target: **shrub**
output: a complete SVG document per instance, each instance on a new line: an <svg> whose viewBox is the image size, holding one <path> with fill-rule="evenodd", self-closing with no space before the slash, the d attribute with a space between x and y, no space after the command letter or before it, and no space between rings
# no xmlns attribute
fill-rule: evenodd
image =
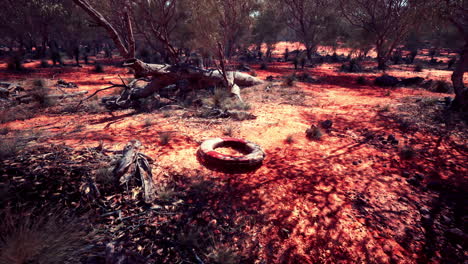
<svg viewBox="0 0 468 264"><path fill-rule="evenodd" d="M400 151L400 156L401 158L407 160L412 159L417 156L415 155L417 154L415 150L410 146L404 146Z"/></svg>
<svg viewBox="0 0 468 264"><path fill-rule="evenodd" d="M295 141L293 135L288 135L285 140L285 143L289 144L293 144Z"/></svg>
<svg viewBox="0 0 468 264"><path fill-rule="evenodd" d="M320 140L323 135L321 129L314 125L312 125L311 128L307 129L306 132L306 137L311 140Z"/></svg>
<svg viewBox="0 0 468 264"><path fill-rule="evenodd" d="M2 250L0 254L0 263L73 263L78 261L84 254L89 253L89 235L84 225L82 225L75 219L57 212L45 211L36 216L31 213L21 213L13 214L8 212L3 215L0 236L0 247Z"/></svg>
<svg viewBox="0 0 468 264"><path fill-rule="evenodd" d="M166 185L165 186L159 187L157 191L157 196L159 201L165 203L170 203L175 201L177 197L178 194L173 187Z"/></svg>
<svg viewBox="0 0 468 264"><path fill-rule="evenodd" d="M229 126L225 127L225 128L223 132L223 135L226 136L232 137L233 135L234 130L232 126Z"/></svg>
<svg viewBox="0 0 468 264"><path fill-rule="evenodd" d="M106 167L102 167L98 169L95 174L96 183L101 184L99 185L106 186L113 185L115 182L115 178L113 173L112 168Z"/></svg>
<svg viewBox="0 0 468 264"><path fill-rule="evenodd" d="M296 76L297 80L301 81L302 82L313 83L317 81L309 74L305 72L302 73Z"/></svg>
<svg viewBox="0 0 468 264"><path fill-rule="evenodd" d="M22 107L15 107L2 111L0 111L0 123L5 123L17 120L24 120L32 118L35 115L28 109L26 109Z"/></svg>
<svg viewBox="0 0 468 264"><path fill-rule="evenodd" d="M221 105L217 105L224 110L240 110L247 111L251 109L251 105L243 101L241 101L236 98L230 99L232 98L229 98L222 101Z"/></svg>
<svg viewBox="0 0 468 264"><path fill-rule="evenodd" d="M172 137L172 134L169 132L161 132L159 135L160 144L163 146L167 145L170 141Z"/></svg>
<svg viewBox="0 0 468 264"><path fill-rule="evenodd" d="M68 104L66 105L60 110L64 113L74 113L78 112L79 108L77 107L75 106L77 105L72 104Z"/></svg>
<svg viewBox="0 0 468 264"><path fill-rule="evenodd" d="M376 85L382 87L389 87L396 86L399 82L398 78L385 74L381 76L376 78L374 82L375 84Z"/></svg>
<svg viewBox="0 0 468 264"><path fill-rule="evenodd" d="M212 104L217 107L223 107L224 104L226 100L229 96L229 93L227 89L225 88L215 88L214 91L214 93L212 97Z"/></svg>
<svg viewBox="0 0 468 264"><path fill-rule="evenodd" d="M45 80L41 79L39 79L33 81L33 87L31 91L30 90L30 94L34 100L35 101L41 106L44 107L48 107L53 105L56 104L56 100L52 99L48 97L49 93L49 89L47 87Z"/></svg>
<svg viewBox="0 0 468 264"><path fill-rule="evenodd" d="M448 69L451 69L452 67L456 62L456 57L452 57L448 62Z"/></svg>
<svg viewBox="0 0 468 264"><path fill-rule="evenodd" d="M344 72L352 72L350 73L362 72L363 70L363 68L360 63L356 59L352 59L347 63L342 64L340 70Z"/></svg>
<svg viewBox="0 0 468 264"><path fill-rule="evenodd" d="M10 58L7 63L7 69L11 71L20 71L24 69L23 66L23 61L21 57L17 55L15 55Z"/></svg>
<svg viewBox="0 0 468 264"><path fill-rule="evenodd" d="M153 125L153 119L152 119L148 117L147 119L146 117L143 123L144 128L145 127L149 127Z"/></svg>
<svg viewBox="0 0 468 264"><path fill-rule="evenodd" d="M365 77L364 76L360 76L356 79L356 83L360 85L366 85L367 83L367 81Z"/></svg>
<svg viewBox="0 0 468 264"><path fill-rule="evenodd" d="M283 85L287 87L291 87L294 86L296 79L297 79L295 74L291 74L293 75L286 76L283 82Z"/></svg>
<svg viewBox="0 0 468 264"><path fill-rule="evenodd" d="M95 63L94 70L92 70L96 73L104 73L105 71L104 66L101 64L97 63L96 65Z"/></svg>
<svg viewBox="0 0 468 264"><path fill-rule="evenodd" d="M240 263L242 257L239 253L229 247L219 246L211 249L211 253L207 254L207 258L209 261L209 263L220 264L233 264Z"/></svg>
<svg viewBox="0 0 468 264"><path fill-rule="evenodd" d="M17 138L13 138L11 139L1 140L0 143L0 160L3 159L8 158L12 156L16 155L21 148L21 143Z"/></svg>
<svg viewBox="0 0 468 264"><path fill-rule="evenodd" d="M451 93L453 92L453 88L451 84L448 82L444 80L438 80L432 83L431 91L433 91L439 93Z"/></svg>
<svg viewBox="0 0 468 264"><path fill-rule="evenodd" d="M50 66L47 60L41 60L40 65L41 68L48 68Z"/></svg>
<svg viewBox="0 0 468 264"><path fill-rule="evenodd" d="M0 128L0 135L6 135L10 132L10 128L8 127L2 127L4 128Z"/></svg>
<svg viewBox="0 0 468 264"><path fill-rule="evenodd" d="M415 64L414 71L417 72L422 72L423 70L423 66L421 64L417 64L416 66Z"/></svg>

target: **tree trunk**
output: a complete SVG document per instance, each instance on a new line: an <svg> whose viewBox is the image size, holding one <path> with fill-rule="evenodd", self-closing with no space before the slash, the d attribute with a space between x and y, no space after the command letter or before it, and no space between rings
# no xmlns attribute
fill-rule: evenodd
<svg viewBox="0 0 468 264"><path fill-rule="evenodd" d="M387 66L386 65L386 59L383 57L379 55L377 56L378 68L380 70L385 70Z"/></svg>
<svg viewBox="0 0 468 264"><path fill-rule="evenodd" d="M468 89L464 85L463 78L464 74L468 68L468 41L462 50L460 54L460 58L454 71L451 77L454 89L456 95L452 105L453 108L461 111L468 112Z"/></svg>

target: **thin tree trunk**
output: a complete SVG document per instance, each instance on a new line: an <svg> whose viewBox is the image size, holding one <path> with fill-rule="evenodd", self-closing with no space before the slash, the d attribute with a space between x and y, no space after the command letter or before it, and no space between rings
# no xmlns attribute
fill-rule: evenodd
<svg viewBox="0 0 468 264"><path fill-rule="evenodd" d="M468 89L464 85L463 78L464 74L468 68L468 42L467 42L461 52L459 60L455 69L454 70L451 78L456 96L452 106L453 108L468 112Z"/></svg>

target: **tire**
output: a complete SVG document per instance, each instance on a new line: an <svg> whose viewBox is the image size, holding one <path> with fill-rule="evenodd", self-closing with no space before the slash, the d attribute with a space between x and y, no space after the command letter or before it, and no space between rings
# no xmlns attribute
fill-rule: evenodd
<svg viewBox="0 0 468 264"><path fill-rule="evenodd" d="M212 169L232 171L243 171L257 168L261 166L266 155L265 154L259 145L242 139L232 138L215 138L204 141L201 145L197 153L202 164ZM216 151L215 149L221 147L226 147L224 146L232 147L246 154L237 156L223 154Z"/></svg>

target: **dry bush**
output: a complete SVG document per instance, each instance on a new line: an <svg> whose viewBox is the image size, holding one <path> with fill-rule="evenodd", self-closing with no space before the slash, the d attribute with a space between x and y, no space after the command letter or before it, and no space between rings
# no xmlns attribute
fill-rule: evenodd
<svg viewBox="0 0 468 264"><path fill-rule="evenodd" d="M42 68L46 68L50 67L50 66L47 60L41 60L39 67Z"/></svg>
<svg viewBox="0 0 468 264"><path fill-rule="evenodd" d="M0 139L0 160L3 159L11 157L17 154L20 149L21 149L23 145L17 137L13 137L15 138L5 139Z"/></svg>
<svg viewBox="0 0 468 264"><path fill-rule="evenodd" d="M149 127L153 125L153 119L149 117L148 117L144 119L143 123L143 127Z"/></svg>
<svg viewBox="0 0 468 264"><path fill-rule="evenodd" d="M295 74L290 75L286 76L283 82L283 86L287 87L291 87L294 86L295 82L297 79Z"/></svg>
<svg viewBox="0 0 468 264"><path fill-rule="evenodd" d="M100 104L98 100L93 100L86 104L85 109L86 112L91 114L95 114L102 113L106 111L106 108L102 105Z"/></svg>
<svg viewBox="0 0 468 264"><path fill-rule="evenodd" d="M226 246L222 245L218 245L214 247L213 247L207 255L207 260L208 258L209 263L220 264L235 264L240 263L241 259L241 256L234 250Z"/></svg>
<svg viewBox="0 0 468 264"><path fill-rule="evenodd" d="M20 56L16 55L8 59L7 64L7 69L10 71L19 71L24 70L23 64L23 60Z"/></svg>
<svg viewBox="0 0 468 264"><path fill-rule="evenodd" d="M368 83L365 77L364 76L360 76L356 79L356 83L360 85L367 85Z"/></svg>
<svg viewBox="0 0 468 264"><path fill-rule="evenodd" d="M410 146L404 146L400 151L400 157L403 159L407 160L415 158L417 154L415 150Z"/></svg>
<svg viewBox="0 0 468 264"><path fill-rule="evenodd" d="M323 135L323 133L320 128L314 125L312 125L311 128L307 129L306 132L306 137L311 140L320 140Z"/></svg>
<svg viewBox="0 0 468 264"><path fill-rule="evenodd" d="M103 186L107 186L112 185L115 183L115 177L114 179L113 169L109 167L100 167L95 173L95 179L97 183Z"/></svg>
<svg viewBox="0 0 468 264"><path fill-rule="evenodd" d="M421 64L417 64L416 66L415 64L414 71L417 72L422 72L423 70L423 66Z"/></svg>
<svg viewBox="0 0 468 264"><path fill-rule="evenodd" d="M161 132L159 135L160 144L163 146L168 144L170 141L172 137L172 134L169 132Z"/></svg>
<svg viewBox="0 0 468 264"><path fill-rule="evenodd" d="M37 102L41 107L49 107L54 105L58 102L57 101L48 97L50 90L47 86L47 85L46 81L42 79L38 79L33 81L33 86L30 92L29 93L33 100Z"/></svg>
<svg viewBox="0 0 468 264"><path fill-rule="evenodd" d="M18 120L26 120L32 118L35 114L28 109L24 107L16 106L18 107L14 107L1 111L0 112L0 123L5 123Z"/></svg>
<svg viewBox="0 0 468 264"><path fill-rule="evenodd" d="M232 137L234 133L234 130L232 126L228 126L226 127L225 127L223 131L223 135L226 136Z"/></svg>
<svg viewBox="0 0 468 264"><path fill-rule="evenodd" d="M101 64L95 64L93 71L93 72L98 73L104 73L105 71L105 69L103 65Z"/></svg>
<svg viewBox="0 0 468 264"><path fill-rule="evenodd" d="M0 128L0 135L6 135L12 130L8 127L2 127L4 128Z"/></svg>
<svg viewBox="0 0 468 264"><path fill-rule="evenodd" d="M230 95L228 90L224 88L215 88L214 93L211 99L211 104L217 107L222 108L224 103L228 99Z"/></svg>
<svg viewBox="0 0 468 264"><path fill-rule="evenodd" d="M251 110L251 105L245 102L241 101L236 98L227 98L221 103L220 108L222 108L224 110L241 110L246 111Z"/></svg>
<svg viewBox="0 0 468 264"><path fill-rule="evenodd" d="M429 90L438 93L453 93L453 86L448 82L444 80L437 80L434 82L432 82L430 88L429 86Z"/></svg>
<svg viewBox="0 0 468 264"><path fill-rule="evenodd" d="M80 260L89 249L89 234L84 226L75 219L62 213L57 209L51 211L45 211L37 215L30 213L18 213L14 214L8 211L2 216L2 224L0 228L0 264L48 263L54 264L67 263L81 263Z"/></svg>
<svg viewBox="0 0 468 264"><path fill-rule="evenodd" d="M289 144L293 144L295 141L294 137L292 136L294 135L288 135L285 140L285 143Z"/></svg>

